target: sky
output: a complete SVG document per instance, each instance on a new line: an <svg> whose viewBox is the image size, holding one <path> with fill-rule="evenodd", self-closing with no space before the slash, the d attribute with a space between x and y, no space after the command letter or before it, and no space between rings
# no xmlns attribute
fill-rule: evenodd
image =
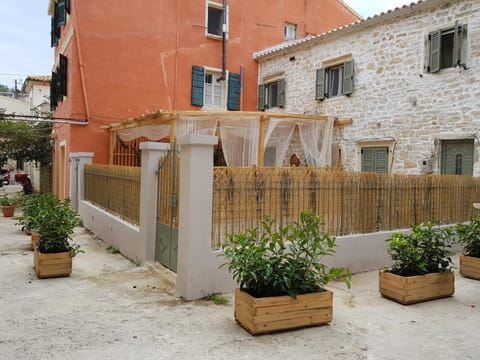
<svg viewBox="0 0 480 360"><path fill-rule="evenodd" d="M0 84L6 85L13 89L16 78L19 89L26 75L50 75L53 64L53 50L50 46L50 34L51 20L47 13L49 0L0 0L0 22L2 31L0 31ZM396 7L411 3L414 0L343 0L352 8L365 18Z"/></svg>

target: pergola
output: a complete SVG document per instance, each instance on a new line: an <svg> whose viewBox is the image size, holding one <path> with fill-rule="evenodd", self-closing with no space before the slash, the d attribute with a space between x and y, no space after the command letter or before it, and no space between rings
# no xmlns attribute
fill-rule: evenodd
<svg viewBox="0 0 480 360"><path fill-rule="evenodd" d="M252 127L258 128L258 165L263 165L265 141L269 123L273 120L279 122L296 124L300 122L303 124L308 123L332 121L333 126L342 126L352 124L352 119L340 119L334 116L310 114L300 114L265 112L225 111L172 111L160 110L155 112L143 114L138 117L129 119L120 123L112 123L106 127L110 133L110 142L109 155L110 163L113 163L113 154L117 141L123 137L129 139L144 137L152 141L158 141L163 138L169 138L172 144L179 129L180 123L188 122L188 126L182 126L181 135L193 133L209 134L214 135L221 124L228 122L237 126Z"/></svg>

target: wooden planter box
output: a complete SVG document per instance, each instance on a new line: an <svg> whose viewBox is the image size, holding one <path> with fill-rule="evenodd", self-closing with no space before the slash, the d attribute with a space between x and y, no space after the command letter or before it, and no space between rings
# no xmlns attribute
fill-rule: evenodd
<svg viewBox="0 0 480 360"><path fill-rule="evenodd" d="M35 250L36 244L39 240L40 239L40 235L39 233L35 231L31 231L31 241L32 249Z"/></svg>
<svg viewBox="0 0 480 360"><path fill-rule="evenodd" d="M475 279L480 280L480 258L473 257L467 256L460 256L460 272L462 276Z"/></svg>
<svg viewBox="0 0 480 360"><path fill-rule="evenodd" d="M435 273L423 275L406 277L390 273L391 272L379 271L379 290L382 296L398 302L405 305L451 296L454 292L454 272L439 273Z"/></svg>
<svg viewBox="0 0 480 360"><path fill-rule="evenodd" d="M235 319L240 325L252 335L296 328L326 324L333 320L333 293L329 291L308 294L298 295L296 300L289 296L284 296L260 298L256 298L237 288L235 294Z"/></svg>
<svg viewBox="0 0 480 360"><path fill-rule="evenodd" d="M34 265L36 273L38 278L46 278L57 277L70 276L72 269L72 258L69 252L57 253L41 253L36 247L34 253Z"/></svg>

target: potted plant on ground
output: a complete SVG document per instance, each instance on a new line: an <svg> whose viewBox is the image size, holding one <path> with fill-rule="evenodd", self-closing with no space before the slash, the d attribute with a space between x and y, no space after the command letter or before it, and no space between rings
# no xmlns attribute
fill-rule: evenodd
<svg viewBox="0 0 480 360"><path fill-rule="evenodd" d="M458 241L463 245L463 255L460 255L460 273L465 277L480 280L480 217L477 216L472 218L470 222L466 224L458 224L455 228Z"/></svg>
<svg viewBox="0 0 480 360"><path fill-rule="evenodd" d="M34 248L36 243L40 237L38 231L38 225L40 217L42 210L51 208L57 204L57 199L53 193L48 193L44 194L32 194L25 196L22 201L22 215L19 217L17 225L22 226L22 230L31 236L32 248Z"/></svg>
<svg viewBox="0 0 480 360"><path fill-rule="evenodd" d="M72 268L72 258L79 252L83 252L78 245L70 242L75 226L79 225L79 219L77 213L70 208L70 202L67 200L63 200L43 208L39 215L38 224L38 230L40 237L36 245L34 253L34 262L36 273L38 278L44 278L64 276L70 276Z"/></svg>
<svg viewBox="0 0 480 360"><path fill-rule="evenodd" d="M394 233L388 241L388 251L395 264L379 272L379 288L381 295L405 305L450 296L454 294L454 279L453 264L450 257L451 251L451 228L435 226L431 223L413 226L411 233Z"/></svg>
<svg viewBox="0 0 480 360"><path fill-rule="evenodd" d="M0 203L2 211L4 217L12 217L14 216L15 206L17 202L15 198L5 195L0 198Z"/></svg>
<svg viewBox="0 0 480 360"><path fill-rule="evenodd" d="M305 211L301 214L299 223L290 224L278 231L274 231L274 222L270 217L265 217L260 231L256 228L243 233L230 235L228 244L223 247L223 255L228 261L221 266L226 266L240 286L235 293L235 320L251 334L256 334L329 323L333 317L333 293L325 289L325 285L337 278L343 277L349 289L351 274L346 268L327 268L321 261L324 256L329 256L335 253L335 238L320 231L320 219L311 211Z"/></svg>

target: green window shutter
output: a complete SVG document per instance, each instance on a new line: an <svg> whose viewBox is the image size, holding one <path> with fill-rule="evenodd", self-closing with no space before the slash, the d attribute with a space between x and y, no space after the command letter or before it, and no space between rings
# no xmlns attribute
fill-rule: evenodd
<svg viewBox="0 0 480 360"><path fill-rule="evenodd" d="M70 13L70 8L71 0L65 0L65 5L66 11L69 15Z"/></svg>
<svg viewBox="0 0 480 360"><path fill-rule="evenodd" d="M56 23L56 11L54 11L54 14L51 18L51 47L55 47L58 45L58 41Z"/></svg>
<svg viewBox="0 0 480 360"><path fill-rule="evenodd" d="M440 71L440 64L441 42L441 31L440 30L429 33L429 37L429 72L434 73Z"/></svg>
<svg viewBox="0 0 480 360"><path fill-rule="evenodd" d="M361 153L361 163L362 161L361 167L361 171L364 172L374 172L374 148L362 148Z"/></svg>
<svg viewBox="0 0 480 360"><path fill-rule="evenodd" d="M68 62L68 58L60 53L59 63L60 65L59 71L60 83L60 94L59 94L63 99L63 96L67 96L67 82Z"/></svg>
<svg viewBox="0 0 480 360"><path fill-rule="evenodd" d="M228 92L227 109L229 110L233 110L238 111L240 108L240 74L231 73L229 74L228 85Z"/></svg>
<svg viewBox="0 0 480 360"><path fill-rule="evenodd" d="M353 60L350 60L344 63L343 80L343 95L349 95L353 93L354 77L354 64Z"/></svg>
<svg viewBox="0 0 480 360"><path fill-rule="evenodd" d="M388 148L386 147L382 147L380 148L374 148L375 150L375 172L380 173L387 173L388 171Z"/></svg>
<svg viewBox="0 0 480 360"><path fill-rule="evenodd" d="M260 112L261 111L265 110L265 84L262 84L258 85L258 101L257 108Z"/></svg>
<svg viewBox="0 0 480 360"><path fill-rule="evenodd" d="M317 69L316 74L316 95L315 99L318 100L323 100L325 97L325 70L326 69L322 68L321 69Z"/></svg>
<svg viewBox="0 0 480 360"><path fill-rule="evenodd" d="M205 71L203 67L195 66L195 64L192 68L192 79L191 102L192 106L203 106L204 102L204 91Z"/></svg>
<svg viewBox="0 0 480 360"><path fill-rule="evenodd" d="M57 25L58 27L62 26L66 24L66 0L58 0L57 5L56 5L58 9L58 20Z"/></svg>
<svg viewBox="0 0 480 360"><path fill-rule="evenodd" d="M55 110L56 106L57 106L57 102L56 87L57 83L56 74L55 72L52 72L51 76L50 89L50 107L51 111Z"/></svg>
<svg viewBox="0 0 480 360"><path fill-rule="evenodd" d="M280 107L284 107L285 103L285 80L283 79L281 79L277 81L278 86L277 99L277 106Z"/></svg>

